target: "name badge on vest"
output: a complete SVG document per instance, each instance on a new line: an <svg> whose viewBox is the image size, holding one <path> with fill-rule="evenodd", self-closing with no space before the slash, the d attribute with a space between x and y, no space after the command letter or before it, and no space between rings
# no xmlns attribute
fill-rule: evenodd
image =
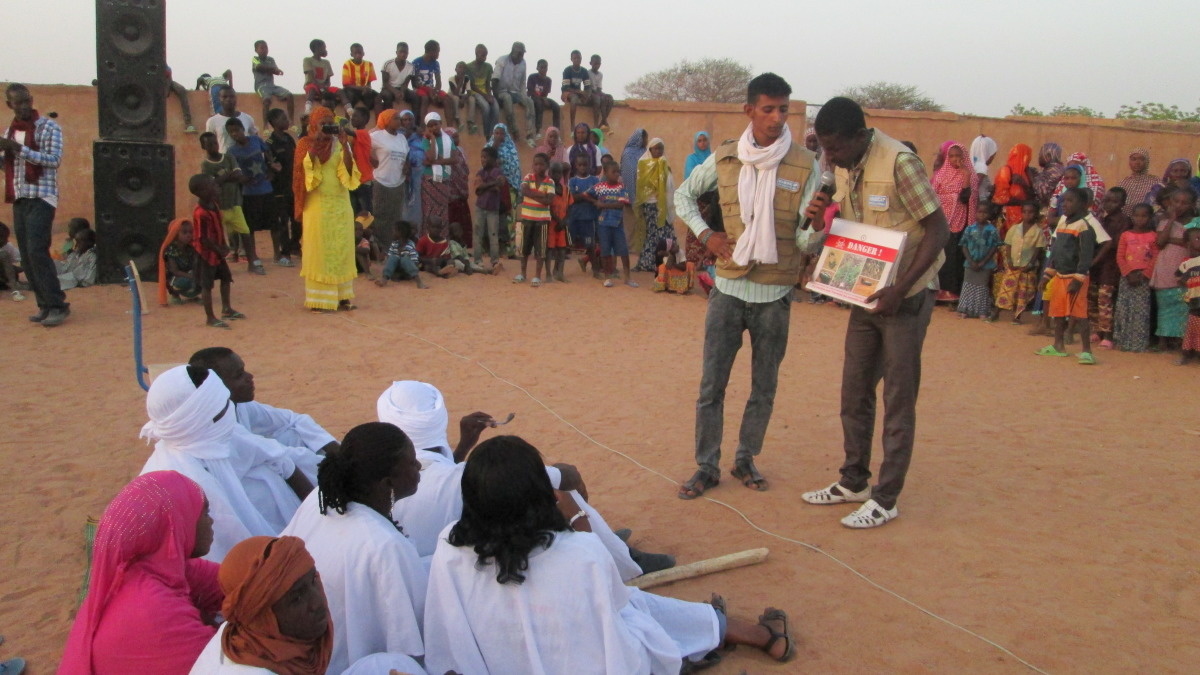
<svg viewBox="0 0 1200 675"><path fill-rule="evenodd" d="M777 189L779 189L795 193L800 191L800 186L799 182L781 178L777 178Z"/></svg>
<svg viewBox="0 0 1200 675"><path fill-rule="evenodd" d="M885 195L868 195L868 206L873 209L884 210L888 209L889 205L889 198Z"/></svg>

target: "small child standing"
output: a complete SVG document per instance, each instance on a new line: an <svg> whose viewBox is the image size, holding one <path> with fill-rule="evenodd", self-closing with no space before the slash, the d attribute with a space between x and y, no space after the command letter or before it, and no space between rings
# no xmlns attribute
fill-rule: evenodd
<svg viewBox="0 0 1200 675"><path fill-rule="evenodd" d="M1118 286L1114 325L1113 340L1116 348L1122 351L1143 352L1149 348L1151 329L1152 293L1148 279L1153 270L1158 250L1156 242L1157 236L1152 224L1154 213L1152 205L1143 203L1134 206L1131 219L1131 228L1120 235L1117 248L1117 262L1121 276Z"/></svg>
<svg viewBox="0 0 1200 675"><path fill-rule="evenodd" d="M1176 273L1179 279L1179 284L1183 291L1183 299L1186 304L1188 312L1178 365L1185 365L1194 357L1200 355L1200 228L1192 228L1187 230L1184 237L1187 244L1189 259L1182 263Z"/></svg>
<svg viewBox="0 0 1200 675"><path fill-rule="evenodd" d="M586 198L593 202L599 211L598 231L604 274L608 277L604 283L605 288L614 286L615 270L615 259L620 255L625 284L631 287L639 286L631 279L630 272L628 242L625 236L622 220L624 207L630 204L628 192L620 182L620 165L614 161L603 164L602 171L603 181L596 184L585 192Z"/></svg>
<svg viewBox="0 0 1200 675"><path fill-rule="evenodd" d="M1076 319L1082 343L1082 350L1077 361L1083 365L1094 365L1095 361L1090 348L1090 329L1087 310L1087 288L1089 281L1089 272L1096 248L1096 234L1087 219L1090 196L1087 189L1067 188L1062 195L1063 216L1050 247L1050 257L1044 275L1049 296L1048 314L1054 322L1054 343L1037 351L1037 355L1066 357L1065 340L1068 318Z"/></svg>
<svg viewBox="0 0 1200 675"><path fill-rule="evenodd" d="M159 303L165 306L169 302L173 304L181 304L185 301L198 300L201 290L195 275L196 259L196 251L194 247L194 228L191 220L179 219L170 224L161 251L159 279Z"/></svg>
<svg viewBox="0 0 1200 675"><path fill-rule="evenodd" d="M594 202L583 197L591 188L600 182L600 177L592 175L590 161L585 154L577 154L573 166L573 173L567 184L572 200L568 214L569 229L572 243L580 250L579 262L582 271L586 273L588 262L592 264L594 278L601 278L601 263L598 242L597 226L598 210Z"/></svg>
<svg viewBox="0 0 1200 675"><path fill-rule="evenodd" d="M995 307L993 318L997 318L1001 310L1013 312L1012 324L1020 326L1023 312L1030 306L1038 286L1038 274L1047 244L1040 220L1040 214L1037 202L1028 201L1022 205L1022 221L1010 226L1002 246L1004 251L1005 269L997 274L997 281L994 285Z"/></svg>
<svg viewBox="0 0 1200 675"><path fill-rule="evenodd" d="M571 200L571 196L566 184L565 165L558 162L551 162L549 171L549 175L554 184L555 192L550 204L551 222L548 226L547 237L547 276L559 282L566 282L564 274L565 262L569 244L567 215Z"/></svg>
<svg viewBox="0 0 1200 675"><path fill-rule="evenodd" d="M530 254L535 256L535 275L531 280L531 287L540 287L543 266L546 262L548 231L551 221L550 204L556 191L555 184L548 174L548 155L540 152L533 157L532 171L523 178L520 190L523 198L520 208L520 228L518 236L522 258L520 272L514 279L515 284L525 282Z"/></svg>
<svg viewBox="0 0 1200 675"><path fill-rule="evenodd" d="M450 258L449 241L446 236L446 225L440 216L432 215L428 221L426 234L419 239L416 245L416 249L422 267L425 271L444 278L448 278L455 275L457 271Z"/></svg>
<svg viewBox="0 0 1200 675"><path fill-rule="evenodd" d="M236 247L240 245L245 252L249 271L258 274L266 274L265 269L257 257L254 241L242 209L242 188L243 174L232 154L219 152L217 136L209 131L199 135L199 142L205 153L200 169L201 173L212 177L218 189L222 220L230 245L234 249L233 261L238 262Z"/></svg>
<svg viewBox="0 0 1200 675"><path fill-rule="evenodd" d="M982 203L977 207L976 222L966 228L961 235L961 246L964 257L964 280L957 309L961 318L979 318L989 322L994 321L992 305L991 280L992 273L996 266L995 253L1001 243L997 229L990 221L994 218L991 203Z"/></svg>
<svg viewBox="0 0 1200 675"><path fill-rule="evenodd" d="M300 253L301 224L294 217L293 175L296 141L288 131L291 117L281 109L273 108L267 115L266 119L272 130L267 142L278 167L271 178L273 195L275 202L276 221L272 228L272 239L279 238L281 257L277 260L277 264L284 267L293 267L291 256Z"/></svg>
<svg viewBox="0 0 1200 675"><path fill-rule="evenodd" d="M500 251L499 228L502 199L501 190L508 190L502 170L498 167L499 153L495 147L487 146L481 150L481 167L477 174L478 183L475 189L476 199L476 221L473 230L473 250L474 262L478 265L482 264L484 236L486 236L491 264L493 271L500 265Z"/></svg>
<svg viewBox="0 0 1200 675"><path fill-rule="evenodd" d="M1156 324L1155 334L1159 337L1159 347L1165 350L1176 349L1183 336L1187 318L1187 307L1182 298L1183 292L1175 275L1181 264L1189 258L1185 237L1188 228L1195 216L1196 192L1189 188L1180 188L1173 191L1169 197L1167 214L1157 225L1157 241L1158 253L1149 285L1155 290Z"/></svg>
<svg viewBox="0 0 1200 675"><path fill-rule="evenodd" d="M402 280L414 279L419 289L424 289L428 288L421 278L419 270L419 256L412 238L414 228L412 224L406 221L399 221L395 227L396 237L389 246L382 276L376 283L379 287L384 287L392 280L398 278Z"/></svg>
<svg viewBox="0 0 1200 675"><path fill-rule="evenodd" d="M224 319L244 319L245 315L233 309L230 301L232 277L225 255L229 252L224 243L224 230L220 208L219 190L216 181L210 175L196 174L189 181L189 190L198 200L192 219L195 229L193 245L196 252L202 303L205 307L207 326L228 329L229 325ZM212 289L218 279L221 283L222 320L216 317L213 310Z"/></svg>
<svg viewBox="0 0 1200 675"><path fill-rule="evenodd" d="M373 188L372 141L370 133L366 127L371 118L367 109L362 107L355 107L350 114L350 121L352 128L352 150L355 163L360 172L360 186L349 193L353 212L360 215L366 212L373 212L372 192Z"/></svg>

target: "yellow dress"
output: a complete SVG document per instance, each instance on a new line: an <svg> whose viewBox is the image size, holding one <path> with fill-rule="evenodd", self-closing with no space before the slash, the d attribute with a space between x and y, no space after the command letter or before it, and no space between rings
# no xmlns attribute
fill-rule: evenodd
<svg viewBox="0 0 1200 675"><path fill-rule="evenodd" d="M314 309L336 310L340 301L353 299L353 282L357 275L354 251L354 217L348 192L360 186L360 172L354 164L348 171L342 158L343 147L335 143L329 161L321 164L308 155L303 158L303 166L306 194L303 211L302 263L300 275L305 281L305 306Z"/></svg>

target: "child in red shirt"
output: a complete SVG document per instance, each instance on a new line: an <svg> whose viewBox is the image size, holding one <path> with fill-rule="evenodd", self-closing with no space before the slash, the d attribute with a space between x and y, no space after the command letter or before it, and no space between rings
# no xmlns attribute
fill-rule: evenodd
<svg viewBox="0 0 1200 675"><path fill-rule="evenodd" d="M449 250L449 241L446 237L446 225L441 217L435 215L430 217L427 227L427 233L418 240L416 247L422 270L446 278L453 276L458 271L451 261Z"/></svg>
<svg viewBox="0 0 1200 675"><path fill-rule="evenodd" d="M549 175L554 184L555 192L550 203L551 223L547 231L547 275L557 281L565 283L564 270L566 257L569 245L567 214L571 203L571 192L567 189L566 176L566 165L558 162L552 162L549 169Z"/></svg>
<svg viewBox="0 0 1200 675"><path fill-rule="evenodd" d="M225 257L229 250L224 241L225 234L220 212L219 190L214 179L210 175L196 174L189 181L189 190L199 201L193 212L194 235L192 244L197 253L197 269L201 292L201 299L205 308L207 326L228 329L229 325L225 320L242 319L246 316L232 308L230 301L232 277ZM212 293L214 282L219 279L221 283L222 318L218 319L213 312Z"/></svg>

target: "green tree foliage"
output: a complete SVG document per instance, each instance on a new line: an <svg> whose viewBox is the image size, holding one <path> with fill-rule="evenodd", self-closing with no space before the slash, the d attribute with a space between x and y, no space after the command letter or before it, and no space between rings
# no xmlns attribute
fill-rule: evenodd
<svg viewBox="0 0 1200 675"><path fill-rule="evenodd" d="M837 94L854 100L865 108L894 110L927 111L939 112L945 109L915 86L879 81L860 86L847 87Z"/></svg>
<svg viewBox="0 0 1200 675"><path fill-rule="evenodd" d="M1027 107L1022 104L1018 103L1012 109L1009 114L1013 116L1056 117L1083 117L1102 118L1105 116L1098 111L1087 107L1077 107L1060 104L1051 109L1048 113L1034 107Z"/></svg>
<svg viewBox="0 0 1200 675"><path fill-rule="evenodd" d="M645 74L625 87L629 97L637 99L701 102L740 103L745 101L747 83L752 77L750 67L729 59L704 58L698 61L683 60L669 68Z"/></svg>
<svg viewBox="0 0 1200 675"><path fill-rule="evenodd" d="M1190 112L1181 109L1176 105L1168 105L1152 102L1148 104L1138 100L1135 105L1122 105L1115 116L1119 119L1133 119L1190 122L1200 122L1200 106Z"/></svg>

